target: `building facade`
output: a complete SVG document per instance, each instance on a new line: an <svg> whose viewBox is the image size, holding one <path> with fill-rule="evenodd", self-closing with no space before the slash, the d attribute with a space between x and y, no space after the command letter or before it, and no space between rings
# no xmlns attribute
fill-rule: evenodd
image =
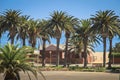
<svg viewBox="0 0 120 80"><path fill-rule="evenodd" d="M57 62L57 56L56 49L56 45L50 44L52 45L50 45L46 47L45 56L46 54L45 62L49 64L56 64ZM84 53L76 54L73 52L68 52L67 59L67 63L70 64L83 64L84 60L82 54ZM64 45L60 45L59 52L59 58L60 58L59 62L60 64L64 64L64 62L65 56L64 58L65 52L64 50L65 46ZM91 63L93 59L91 58L93 58L93 54L91 53L90 53L87 58L87 62L90 63ZM42 54L42 49L40 49L40 54Z"/></svg>

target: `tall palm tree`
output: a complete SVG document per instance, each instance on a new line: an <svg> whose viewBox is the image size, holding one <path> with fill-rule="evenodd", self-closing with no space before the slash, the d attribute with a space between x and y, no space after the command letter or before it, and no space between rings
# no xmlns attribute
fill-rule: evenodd
<svg viewBox="0 0 120 80"><path fill-rule="evenodd" d="M57 61L56 66L60 65L59 64L59 59L60 59L59 55L60 57L59 52L59 47L61 35L64 28L64 22L66 14L65 12L59 11L61 12L57 11L54 11L53 14L49 15L51 16L50 20L50 24L49 25L51 26L51 30L52 28L54 32L54 36L57 40L57 47L56 51L57 55Z"/></svg>
<svg viewBox="0 0 120 80"><path fill-rule="evenodd" d="M1 46L1 42L2 32L2 28L0 26L0 44Z"/></svg>
<svg viewBox="0 0 120 80"><path fill-rule="evenodd" d="M42 38L43 45L42 48L43 48L42 51L42 65L44 68L45 64L45 60L46 54L45 56L46 52L45 54L46 41L50 42L50 36L52 36L52 32L51 31L53 30L50 30L49 25L49 21L47 20L42 19L39 24L40 28L40 30L41 30L39 34L40 38Z"/></svg>
<svg viewBox="0 0 120 80"><path fill-rule="evenodd" d="M83 43L81 37L80 38L79 34L74 34L70 37L69 42L68 44L70 45L68 45L70 53L71 52L73 52L73 50L75 54L79 54L82 53L83 47Z"/></svg>
<svg viewBox="0 0 120 80"><path fill-rule="evenodd" d="M0 47L1 45L1 39L3 31L3 29L1 25L2 17L0 14Z"/></svg>
<svg viewBox="0 0 120 80"><path fill-rule="evenodd" d="M27 24L28 24L28 28L27 31L29 38L29 42L33 48L35 48L36 42L37 37L38 38L40 30L39 21L37 20L30 19Z"/></svg>
<svg viewBox="0 0 120 80"><path fill-rule="evenodd" d="M75 32L74 29L74 27L78 25L78 23L79 23L77 18L72 17L74 16L69 16L67 14L65 19L66 19L64 22L64 28L66 40L65 49L65 56L64 63L64 67L66 67L67 61L68 47L68 40L70 36L70 34Z"/></svg>
<svg viewBox="0 0 120 80"><path fill-rule="evenodd" d="M1 23L2 27L6 28L4 29L8 31L9 31L8 37L9 35L9 40L11 40L12 45L14 43L14 39L16 35L18 28L17 30L19 22L19 17L21 13L19 10L13 10L9 9L11 10L6 10L2 15L3 18L2 19L0 23Z"/></svg>
<svg viewBox="0 0 120 80"><path fill-rule="evenodd" d="M17 39L21 39L23 44L21 45L25 46L26 44L25 45L26 42L25 41L28 37L27 28L28 30L28 24L29 16L25 15L26 16L21 16L20 19L20 24L17 34Z"/></svg>
<svg viewBox="0 0 120 80"><path fill-rule="evenodd" d="M84 46L83 50L84 48L84 67L87 67L87 47L89 43L91 43L100 42L97 40L99 40L95 35L91 33L91 27L92 25L91 20L87 19L88 20L81 20L80 22L80 26L79 26L75 28L76 32L79 36L79 38L80 36Z"/></svg>
<svg viewBox="0 0 120 80"><path fill-rule="evenodd" d="M2 48L0 48L0 73L4 73L4 80L20 80L20 73L19 73L20 71L27 72L28 75L30 80L31 80L30 76L29 75L29 71L33 73L33 74L37 79L37 73L35 69L27 62L26 63L27 58L26 57L28 53L33 53L33 49L30 47L26 47L18 48L18 45L14 46L14 45L8 43L7 45L6 45Z"/></svg>
<svg viewBox="0 0 120 80"><path fill-rule="evenodd" d="M111 64L112 54L112 43L114 36L119 36L120 34L119 25L118 24L118 20L115 21L117 22L113 22L114 26L115 26L117 27L112 30L114 31L109 31L109 59L108 68L111 68ZM116 24L115 25L115 23L116 23Z"/></svg>
<svg viewBox="0 0 120 80"><path fill-rule="evenodd" d="M92 19L93 23L94 24L92 28L94 31L95 32L101 36L103 40L103 47L104 45L103 52L103 67L107 66L106 65L106 39L109 35L109 32L112 32L113 34L114 29L117 30L118 29L119 30L117 26L115 25L117 24L116 21L118 18L119 17L115 15L114 11L110 10L105 10L107 11L96 11L98 12L94 15L93 16L91 19Z"/></svg>
<svg viewBox="0 0 120 80"><path fill-rule="evenodd" d="M83 54L84 46L82 36L81 38L79 34L75 34L71 36L69 40L69 44L68 48L69 46L69 51L76 54L80 54L79 55L80 60L83 56ZM90 55L91 51L95 52L94 51L94 46L95 45L91 44L92 43L88 41L87 50L86 48L87 52L87 55ZM97 40L96 39L96 41L97 41Z"/></svg>
<svg viewBox="0 0 120 80"><path fill-rule="evenodd" d="M2 19L2 16L0 16L0 47L1 45L1 39L2 35L5 30L4 31L4 26L3 28L1 23Z"/></svg>

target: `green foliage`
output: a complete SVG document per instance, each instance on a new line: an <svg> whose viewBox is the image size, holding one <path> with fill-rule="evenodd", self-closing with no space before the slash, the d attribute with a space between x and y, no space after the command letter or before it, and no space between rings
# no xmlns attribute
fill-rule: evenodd
<svg viewBox="0 0 120 80"><path fill-rule="evenodd" d="M114 47L112 49L113 52L116 53L120 53L120 42L116 43Z"/></svg>
<svg viewBox="0 0 120 80"><path fill-rule="evenodd" d="M102 67L86 67L86 68L75 66L71 66L73 67L69 67L69 70L73 71L77 71L90 72L104 72L106 69Z"/></svg>
<svg viewBox="0 0 120 80"><path fill-rule="evenodd" d="M66 13L61 11L55 11L49 16L51 16L50 23L50 28L53 29L55 39L56 38L60 38L62 33L62 31L64 28L66 17Z"/></svg>
<svg viewBox="0 0 120 80"><path fill-rule="evenodd" d="M70 66L69 69L71 71L81 71L83 68L82 67L74 66Z"/></svg>
<svg viewBox="0 0 120 80"><path fill-rule="evenodd" d="M9 40L11 40L12 45L14 43L14 39L18 30L19 20L19 19L21 12L18 10L14 10L10 9L5 11L4 11L1 16L2 16L2 20L0 20L0 24L1 30L5 32L6 31L7 31L10 33L8 34Z"/></svg>
<svg viewBox="0 0 120 80"><path fill-rule="evenodd" d="M39 36L39 34L41 30L40 31L39 21L37 20L30 19L27 23L28 25L27 34L28 32L29 42L34 49L36 44L37 39Z"/></svg>
<svg viewBox="0 0 120 80"><path fill-rule="evenodd" d="M111 70L111 72L112 72L116 73L117 71L117 73L120 72L120 67L110 67L112 68L107 68Z"/></svg>
<svg viewBox="0 0 120 80"><path fill-rule="evenodd" d="M99 72L105 72L106 68L102 67L99 67L94 69L96 70L94 71Z"/></svg>
<svg viewBox="0 0 120 80"><path fill-rule="evenodd" d="M106 38L110 38L108 39L112 40L114 36L119 34L120 33L119 28L119 16L116 15L114 11L110 10L100 11L102 10L98 11L97 12L94 16L93 14L93 17L91 19L93 23L93 27L90 29L94 31L92 32L102 37L103 38L103 42L104 50L103 48L104 56L105 54L106 56ZM103 57L103 65L105 68L106 63L105 65L106 62L105 56ZM110 45L110 56L111 54L111 49L112 45Z"/></svg>
<svg viewBox="0 0 120 80"><path fill-rule="evenodd" d="M120 69L120 67L112 67L109 69Z"/></svg>
<svg viewBox="0 0 120 80"><path fill-rule="evenodd" d="M35 69L28 63L27 62L26 63L27 59L26 57L28 53L33 53L33 49L30 47L26 47L18 48L18 45L14 46L14 45L8 43L7 45L6 45L2 48L0 48L0 73L4 73L4 80L20 80L20 76L19 73L20 71L27 72L28 76L29 75L28 71L32 72L37 79L37 73ZM30 76L29 79L31 79Z"/></svg>
<svg viewBox="0 0 120 80"><path fill-rule="evenodd" d="M20 39L22 42L23 46L25 46L25 39L29 38L28 37L27 28L28 30L28 24L29 16L25 15L26 16L21 16L20 18L19 27L16 38L18 41Z"/></svg>
<svg viewBox="0 0 120 80"><path fill-rule="evenodd" d="M62 67L64 66L53 66L45 67L39 66L39 70L44 71L68 71L70 69L67 68Z"/></svg>
<svg viewBox="0 0 120 80"><path fill-rule="evenodd" d="M54 34L53 37L56 38L57 44L56 52L57 56L57 64L56 64L58 67L59 63L59 45L62 32L65 28L64 29L65 26L67 17L65 12L59 11L54 11L53 14L49 15L51 16L50 21L50 27L53 31Z"/></svg>
<svg viewBox="0 0 120 80"><path fill-rule="evenodd" d="M106 68L102 67L89 67L83 68L85 67L80 67L76 65L77 66L71 66L67 68L65 68L62 66L57 66L59 67L54 66L48 67L41 67L40 65L39 69L45 71L75 71L88 72L105 72Z"/></svg>
<svg viewBox="0 0 120 80"><path fill-rule="evenodd" d="M114 55L114 57L119 57L120 59L120 53L112 53L112 59Z"/></svg>

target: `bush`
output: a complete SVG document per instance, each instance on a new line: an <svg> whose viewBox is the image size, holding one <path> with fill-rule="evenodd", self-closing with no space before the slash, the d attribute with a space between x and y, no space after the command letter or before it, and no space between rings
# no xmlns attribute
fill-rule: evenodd
<svg viewBox="0 0 120 80"><path fill-rule="evenodd" d="M105 72L106 68L102 67L99 67L94 69L96 70L94 71L99 72Z"/></svg>
<svg viewBox="0 0 120 80"><path fill-rule="evenodd" d="M102 67L85 67L87 68L76 66L70 66L69 68L65 68L62 66L57 66L59 67L53 66L49 67L39 67L40 70L45 71L77 71L90 72L105 72L106 68Z"/></svg>
<svg viewBox="0 0 120 80"><path fill-rule="evenodd" d="M57 66L59 67L55 66L43 67L39 66L39 70L44 71L68 71L68 68L64 68L63 66Z"/></svg>
<svg viewBox="0 0 120 80"><path fill-rule="evenodd" d="M114 55L114 57L119 57L120 59L120 53L112 53L112 59Z"/></svg>
<svg viewBox="0 0 120 80"><path fill-rule="evenodd" d="M76 66L70 66L68 69L71 71L81 71L82 69L82 67Z"/></svg>
<svg viewBox="0 0 120 80"><path fill-rule="evenodd" d="M96 68L90 67L85 67L87 68L73 66L68 68L70 69L68 70L73 71L77 71L90 72L105 72L106 68L102 67L94 67Z"/></svg>
<svg viewBox="0 0 120 80"><path fill-rule="evenodd" d="M108 69L111 69L111 72L120 72L116 69L120 69L120 67L112 67Z"/></svg>

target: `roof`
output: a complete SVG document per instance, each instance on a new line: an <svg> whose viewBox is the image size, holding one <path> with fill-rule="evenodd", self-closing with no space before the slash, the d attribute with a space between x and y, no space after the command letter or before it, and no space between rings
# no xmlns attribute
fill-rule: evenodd
<svg viewBox="0 0 120 80"><path fill-rule="evenodd" d="M47 48L46 46L46 51L51 51L49 50L54 51L55 51L57 47L54 45L53 44L49 45ZM63 51L62 50L64 49L59 48L59 50Z"/></svg>
<svg viewBox="0 0 120 80"><path fill-rule="evenodd" d="M49 50L54 51L55 51L57 47L56 45L52 44L48 45L47 44L46 51L51 51ZM60 45L59 48L59 50L63 51L65 47L64 45ZM42 47L39 49L42 50Z"/></svg>

